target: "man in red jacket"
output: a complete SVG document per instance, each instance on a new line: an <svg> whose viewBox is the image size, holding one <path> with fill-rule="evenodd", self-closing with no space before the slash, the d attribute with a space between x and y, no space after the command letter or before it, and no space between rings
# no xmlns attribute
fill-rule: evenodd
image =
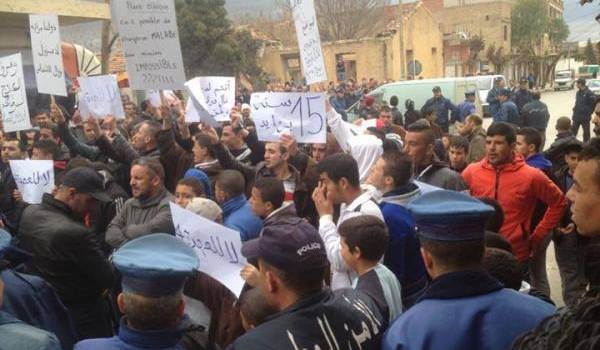
<svg viewBox="0 0 600 350"><path fill-rule="evenodd" d="M505 220L500 230L501 234L510 241L515 255L522 263L528 262L533 253L539 248L544 239L559 223L567 204L566 200L561 191L550 179L539 170L527 165L522 157L515 153L516 133L514 129L506 123L499 122L492 125L487 131L486 146L486 156L482 161L469 165L462 174L465 181L470 189L471 195L478 197L490 197L498 201L504 210ZM530 231L532 216L538 200L546 204L547 209L542 219L534 229Z"/></svg>

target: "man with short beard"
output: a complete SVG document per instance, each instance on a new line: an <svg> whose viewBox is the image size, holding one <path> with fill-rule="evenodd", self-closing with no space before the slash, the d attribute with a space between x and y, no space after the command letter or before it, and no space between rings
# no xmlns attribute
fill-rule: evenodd
<svg viewBox="0 0 600 350"><path fill-rule="evenodd" d="M157 159L141 157L133 161L130 174L130 183L133 197L125 202L122 209L109 225L106 234L106 242L114 249L129 241L140 236L152 233L166 233L175 234L169 204L174 198L164 187L164 169Z"/></svg>

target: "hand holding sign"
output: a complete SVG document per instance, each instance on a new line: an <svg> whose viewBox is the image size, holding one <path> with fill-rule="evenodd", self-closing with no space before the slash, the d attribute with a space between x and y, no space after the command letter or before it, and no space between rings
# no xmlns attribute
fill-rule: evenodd
<svg viewBox="0 0 600 350"><path fill-rule="evenodd" d="M121 119L125 116L122 104L120 93L115 75L104 75L100 76L82 77L77 78L81 88L79 95L80 107L80 112L83 119L86 120L91 117L94 118L102 118L109 114Z"/></svg>
<svg viewBox="0 0 600 350"><path fill-rule="evenodd" d="M216 279L233 292L236 296L240 295L244 282L240 276L240 270L244 268L246 261L241 252L242 243L239 233L195 214L180 207L174 203L170 203L171 210L176 236L195 250L200 261L199 270Z"/></svg>
<svg viewBox="0 0 600 350"><path fill-rule="evenodd" d="M18 189L24 201L30 204L40 204L44 193L51 193L54 187L54 168L53 161L49 160L9 160L10 167Z"/></svg>
<svg viewBox="0 0 600 350"><path fill-rule="evenodd" d="M256 93L251 95L251 102L252 114L260 141L279 142L282 135L287 134L293 135L298 143L326 143L326 135L325 94L316 93Z"/></svg>
<svg viewBox="0 0 600 350"><path fill-rule="evenodd" d="M16 54L0 58L0 105L2 114L3 132L10 132L31 129L23 71L21 53Z"/></svg>

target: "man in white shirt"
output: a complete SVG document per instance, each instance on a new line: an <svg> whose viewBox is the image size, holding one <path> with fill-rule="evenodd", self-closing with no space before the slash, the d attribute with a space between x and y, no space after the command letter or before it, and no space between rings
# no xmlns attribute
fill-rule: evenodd
<svg viewBox="0 0 600 350"><path fill-rule="evenodd" d="M371 215L383 220L383 216L377 203L370 191L363 191L360 186L358 164L352 156L345 154L335 154L326 158L316 166L320 177L319 185L313 193L313 199L319 215L319 233L324 241L331 266L332 277L331 286L332 290L351 287L351 281L352 277L341 255L340 248L340 237L337 229L341 223L350 218L362 215ZM340 216L336 223L333 218L335 204L340 204Z"/></svg>

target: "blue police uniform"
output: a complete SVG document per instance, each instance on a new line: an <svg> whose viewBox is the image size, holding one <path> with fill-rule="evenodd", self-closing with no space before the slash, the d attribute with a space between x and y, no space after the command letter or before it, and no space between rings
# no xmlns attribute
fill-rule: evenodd
<svg viewBox="0 0 600 350"><path fill-rule="evenodd" d="M0 311L0 349L5 350L60 350L62 345L54 334L32 326L25 323L5 311ZM8 251L10 250L12 238L8 232L0 229L0 271L6 266L3 261L7 260ZM2 283L11 283L11 281L5 281L2 278ZM0 294L0 307L2 304L2 297Z"/></svg>
<svg viewBox="0 0 600 350"><path fill-rule="evenodd" d="M476 350L480 349L493 350L507 349L519 335L532 329L543 319L554 312L554 307L538 299L504 288L498 281L482 270L475 269L446 273L434 278L420 301L396 320L384 335L382 350L413 349ZM408 207L415 220L420 237L440 242L482 240L487 219L494 209L465 194L449 191L435 191L424 195L410 203Z"/></svg>
<svg viewBox="0 0 600 350"><path fill-rule="evenodd" d="M158 298L175 294L182 291L185 281L199 266L198 259L193 249L173 236L166 234L152 234L138 238L127 243L113 254L113 263L122 275L122 285L124 293L143 296L147 298ZM150 331L131 328L127 323L127 313L121 320L118 336L110 338L104 338L83 340L75 345L75 349L82 350L110 349L127 350L162 349L162 350L183 349L180 343L183 336L192 326L188 318L184 316L176 328Z"/></svg>

